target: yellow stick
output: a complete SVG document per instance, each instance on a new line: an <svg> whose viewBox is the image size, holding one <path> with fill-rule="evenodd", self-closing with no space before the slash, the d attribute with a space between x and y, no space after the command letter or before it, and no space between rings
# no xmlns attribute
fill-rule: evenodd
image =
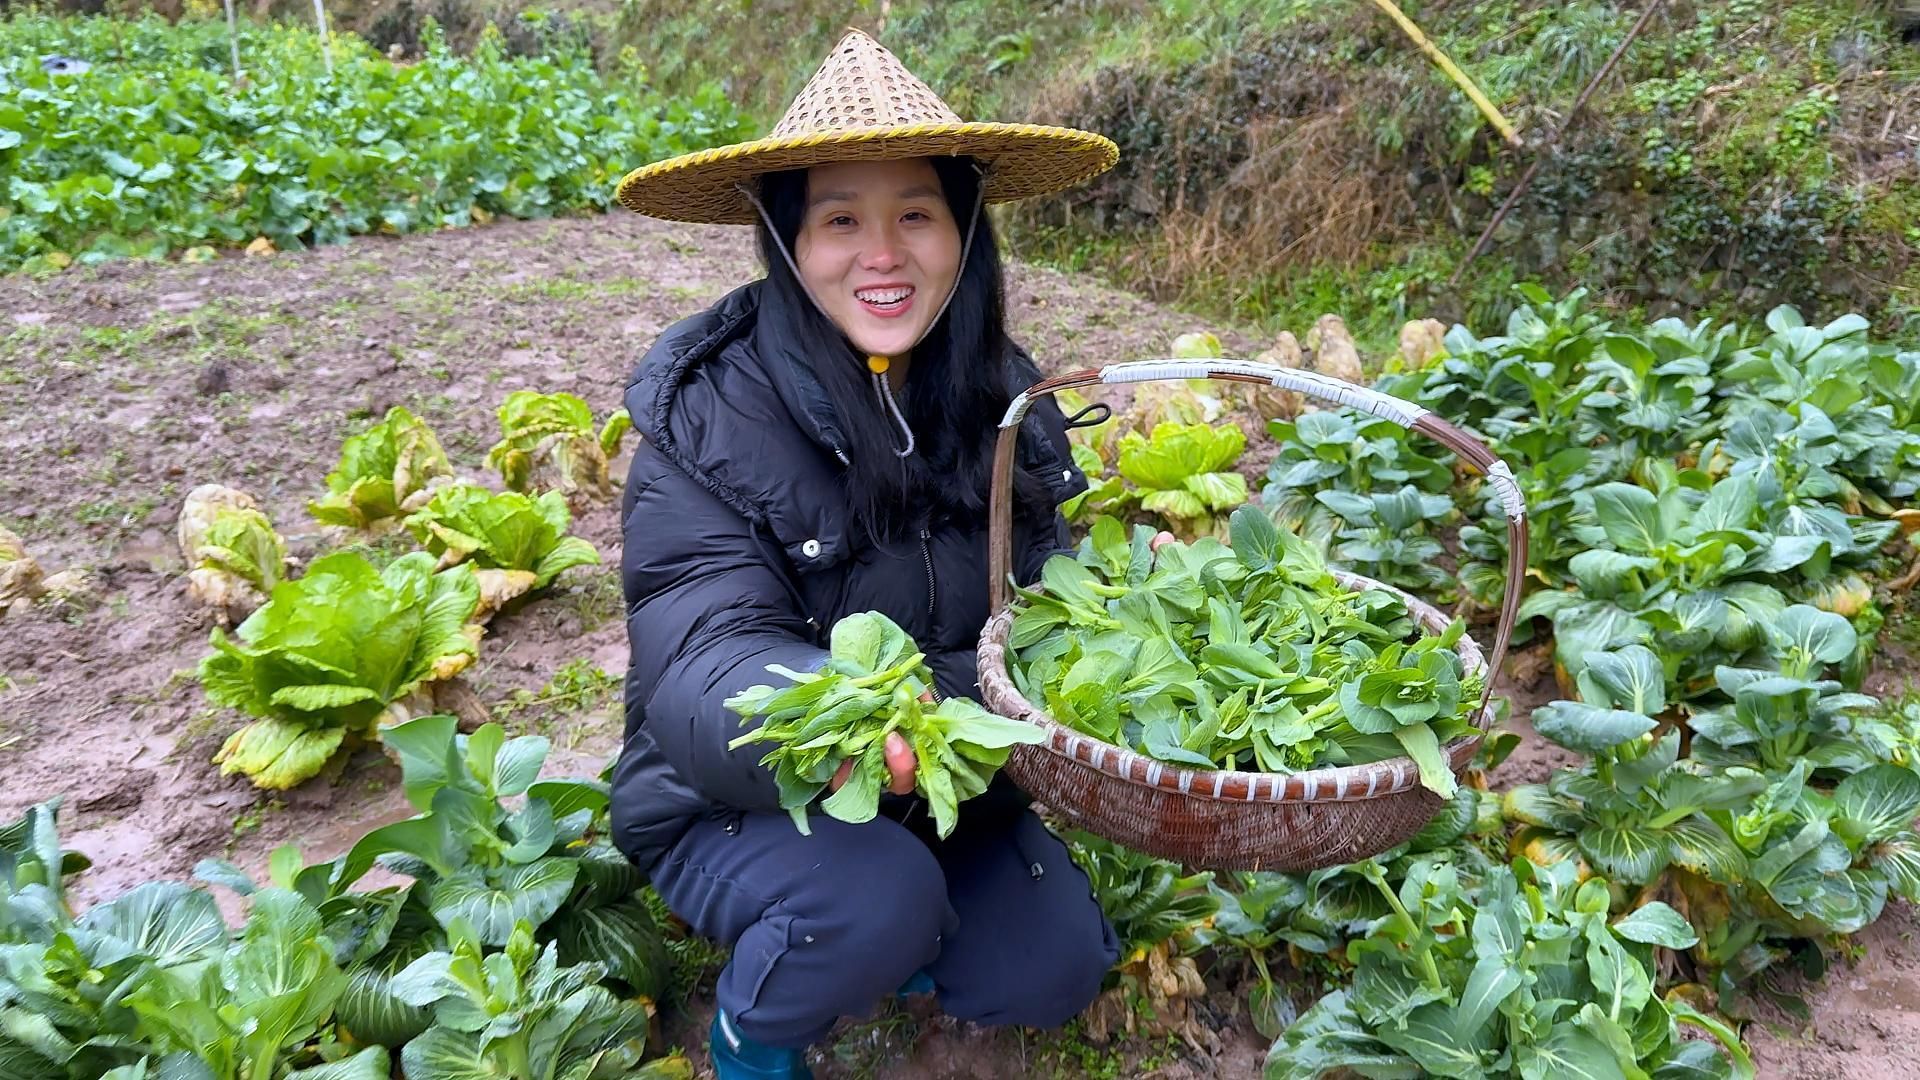
<svg viewBox="0 0 1920 1080"><path fill-rule="evenodd" d="M1374 4L1396 22L1407 36L1450 78L1487 118L1505 141L1516 147L1524 145L1513 126L1470 78L1422 32L1420 28L1391 0L1371 0Z"/></svg>

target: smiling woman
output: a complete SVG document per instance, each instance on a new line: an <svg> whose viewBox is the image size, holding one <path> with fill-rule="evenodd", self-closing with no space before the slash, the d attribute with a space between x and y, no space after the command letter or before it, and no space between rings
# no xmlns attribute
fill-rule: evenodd
<svg viewBox="0 0 1920 1080"><path fill-rule="evenodd" d="M892 991L935 990L949 1014L984 1023L1057 1026L1087 1006L1118 951L1115 937L1079 871L1004 774L956 797L946 745L910 744L897 729L859 774L863 798L884 786L876 814L858 823L805 802L850 783L840 760L811 761L783 786L752 746L729 749L742 733L730 708L770 676L826 671L850 619L875 611L898 626L932 678L926 696L980 697L974 650L988 611L986 509L993 438L1012 397L1039 379L1038 369L1005 331L1002 262L985 204L1061 189L1111 165L1113 144L1085 131L963 122L879 45L856 31L839 44L770 138L648 165L624 180L619 197L631 208L670 219L756 224L767 274L668 330L638 366L626 402L644 442L634 458L625 499L623 574L631 649L625 746L613 780L616 840L681 918L734 949L719 983L712 1056L719 1079L807 1076L803 1047ZM1024 432L1014 490L1020 579L1070 542L1057 506L1085 485L1070 463L1061 413L1047 404ZM781 711L746 723L790 730L796 718Z"/></svg>
<svg viewBox="0 0 1920 1080"><path fill-rule="evenodd" d="M895 361L888 372L895 387L904 386L909 349L922 338L940 312L931 300L945 297L956 284L960 260L961 232L948 207L941 181L930 161L853 162L813 167L807 172L806 212L794 249L802 281L835 325L843 328L856 349Z"/></svg>

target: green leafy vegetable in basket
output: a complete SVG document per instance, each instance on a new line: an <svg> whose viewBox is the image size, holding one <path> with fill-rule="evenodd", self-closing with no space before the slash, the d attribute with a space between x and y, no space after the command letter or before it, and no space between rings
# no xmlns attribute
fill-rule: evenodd
<svg viewBox="0 0 1920 1080"><path fill-rule="evenodd" d="M1343 587L1316 550L1253 508L1241 508L1230 517L1232 548L1209 539L1151 549L1152 529L1136 528L1131 538L1110 518L1097 523L1074 557L1059 554L1045 564L1038 590L1021 590L1009 642L1016 655L1012 674L1018 689L1062 724L1180 767L1286 773L1408 756L1418 764L1423 785L1446 797L1456 788L1442 746L1468 733L1483 680L1467 673L1455 648L1465 630L1458 621L1440 635L1419 635L1404 598L1389 590Z"/></svg>
<svg viewBox="0 0 1920 1080"><path fill-rule="evenodd" d="M807 808L826 788L843 760L855 761L845 784L822 802L822 809L836 819L856 824L874 819L887 775L884 744L895 730L904 735L916 758L915 788L929 800L940 837L949 835L957 823L958 803L983 793L1015 744L1040 742L1045 736L1037 726L992 715L970 700L951 697L932 707L920 698L935 682L910 636L882 614L871 612L849 616L836 624L831 633L831 657L821 672L798 672L775 665L768 669L790 681L788 687L755 686L727 700L727 706L747 719L765 717L761 727L731 742L729 749L760 741L776 744L760 763L775 770L782 808L788 810L801 832L808 835Z"/></svg>

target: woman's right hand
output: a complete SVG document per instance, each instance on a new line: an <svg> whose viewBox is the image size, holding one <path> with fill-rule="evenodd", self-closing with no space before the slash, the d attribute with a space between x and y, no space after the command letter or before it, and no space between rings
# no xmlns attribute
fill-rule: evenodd
<svg viewBox="0 0 1920 1080"><path fill-rule="evenodd" d="M914 790L917 758L904 736L897 731L888 734L883 755L891 778L886 790L896 795L908 795ZM837 792L848 779L855 761L851 758L843 761L828 785L830 791Z"/></svg>

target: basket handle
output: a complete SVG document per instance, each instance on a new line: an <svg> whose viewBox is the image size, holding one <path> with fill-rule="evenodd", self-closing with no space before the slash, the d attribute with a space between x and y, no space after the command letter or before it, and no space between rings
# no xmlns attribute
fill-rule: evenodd
<svg viewBox="0 0 1920 1080"><path fill-rule="evenodd" d="M1505 588L1480 708L1484 710L1490 701L1494 679L1504 660L1516 623L1528 560L1529 531L1524 498L1510 467L1479 439L1414 403L1312 371L1230 359L1135 361L1067 372L1036 384L1015 396L999 426L992 472L989 509L989 593L992 612L999 613L1011 602L1012 524L1011 481L1019 426L1035 401L1063 390L1090 386L1201 379L1268 384L1300 393L1321 403L1352 407L1435 440L1485 476L1500 498L1508 521L1508 564Z"/></svg>

